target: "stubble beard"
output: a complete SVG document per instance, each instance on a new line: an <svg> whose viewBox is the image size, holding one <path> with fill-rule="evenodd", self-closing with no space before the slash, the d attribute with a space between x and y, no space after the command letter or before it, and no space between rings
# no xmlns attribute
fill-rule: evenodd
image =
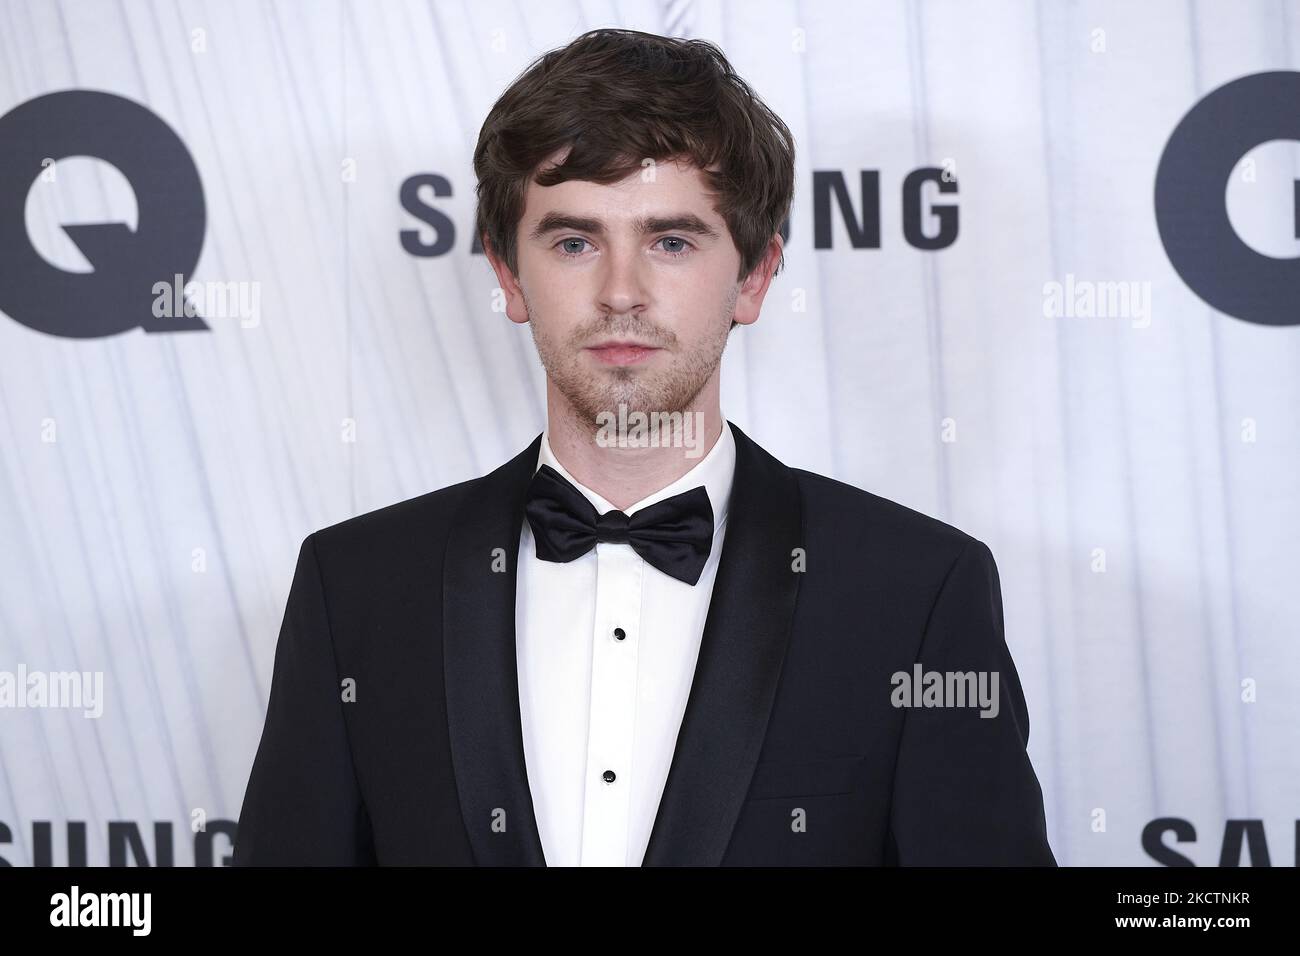
<svg viewBox="0 0 1300 956"><path fill-rule="evenodd" d="M574 411L582 425L598 428L602 414L619 415L620 404L626 405L627 412L667 413L688 411L718 367L728 339L739 289L732 287L714 329L690 351L680 351L677 335L635 316L602 317L579 326L560 342L552 338L524 299L534 343L547 376ZM611 367L591 370L582 348L607 337L625 337L660 347L663 351L651 361L663 364L664 368Z"/></svg>

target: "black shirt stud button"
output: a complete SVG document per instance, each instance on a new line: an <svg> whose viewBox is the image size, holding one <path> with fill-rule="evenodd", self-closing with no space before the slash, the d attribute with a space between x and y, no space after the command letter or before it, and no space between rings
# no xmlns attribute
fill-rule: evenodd
<svg viewBox="0 0 1300 956"><path fill-rule="evenodd" d="M611 770L606 770L603 774L603 779L608 783L612 783L616 778L616 774Z"/></svg>
<svg viewBox="0 0 1300 956"><path fill-rule="evenodd" d="M625 639L626 635L625 630L620 627L616 627L613 632L614 639L621 641Z"/></svg>

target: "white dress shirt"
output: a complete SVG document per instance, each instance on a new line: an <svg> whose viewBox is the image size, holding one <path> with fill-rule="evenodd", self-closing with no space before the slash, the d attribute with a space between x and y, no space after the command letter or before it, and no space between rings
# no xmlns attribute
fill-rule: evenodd
<svg viewBox="0 0 1300 956"><path fill-rule="evenodd" d="M521 533L516 598L516 649L526 769L547 866L640 866L643 860L674 752L693 677L723 543L735 461L735 440L725 416L721 437L683 477L623 510L630 516L645 506L702 485L709 495L715 523L712 547L700 578L694 586L672 578L645 562L628 544L599 542L590 552L567 563L538 560L531 528L525 519ZM575 485L601 514L615 508L611 503L573 478L554 456L544 432L537 468L546 463Z"/></svg>

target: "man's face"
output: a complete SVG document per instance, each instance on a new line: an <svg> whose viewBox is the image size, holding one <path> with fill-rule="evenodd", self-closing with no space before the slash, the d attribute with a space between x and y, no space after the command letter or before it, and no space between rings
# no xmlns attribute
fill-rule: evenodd
<svg viewBox="0 0 1300 956"><path fill-rule="evenodd" d="M747 324L755 320L771 274L768 260L745 282L737 280L741 259L723 219L715 212L704 174L694 166L667 162L643 169L609 186L575 179L547 188L530 181L517 234L517 283L501 262L492 262L508 298L507 311L513 321L530 323L539 356L551 382L585 422L595 423L600 412L617 412L621 402L632 412L687 412L705 387L717 388L716 378L732 320Z"/></svg>

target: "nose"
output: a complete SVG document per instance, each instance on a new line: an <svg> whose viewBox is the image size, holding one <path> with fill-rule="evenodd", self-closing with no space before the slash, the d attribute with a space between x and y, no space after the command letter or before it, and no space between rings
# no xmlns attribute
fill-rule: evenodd
<svg viewBox="0 0 1300 956"><path fill-rule="evenodd" d="M648 291L646 287L642 259L635 249L614 249L610 248L602 258L598 306L608 315L634 314L642 310L648 305Z"/></svg>

